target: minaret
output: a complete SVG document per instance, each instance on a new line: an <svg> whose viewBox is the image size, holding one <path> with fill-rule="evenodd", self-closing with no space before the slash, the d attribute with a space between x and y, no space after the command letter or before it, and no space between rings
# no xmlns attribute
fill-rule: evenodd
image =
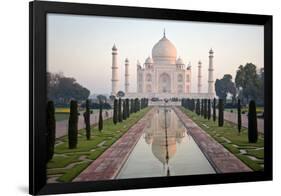
<svg viewBox="0 0 281 196"><path fill-rule="evenodd" d="M115 45L115 43L112 49L112 90L111 94L115 96L120 89L119 84L119 77L118 68L119 70L117 59L117 49Z"/></svg>
<svg viewBox="0 0 281 196"><path fill-rule="evenodd" d="M212 49L210 49L209 54L209 66L208 73L209 71L208 80L208 94L212 96L213 94L214 96L214 86L213 71L214 71L213 64L213 53L214 53Z"/></svg>
<svg viewBox="0 0 281 196"><path fill-rule="evenodd" d="M127 94L129 91L129 61L126 57L125 62L125 93Z"/></svg>
<svg viewBox="0 0 281 196"><path fill-rule="evenodd" d="M198 93L201 93L201 86L202 88L201 79L202 79L201 70L202 64L200 60L198 63Z"/></svg>

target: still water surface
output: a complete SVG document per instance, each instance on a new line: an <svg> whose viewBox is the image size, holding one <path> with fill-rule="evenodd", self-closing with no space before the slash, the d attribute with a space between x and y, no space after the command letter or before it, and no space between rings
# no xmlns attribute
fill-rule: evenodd
<svg viewBox="0 0 281 196"><path fill-rule="evenodd" d="M173 110L168 107L157 107L153 116L148 122L148 124L142 136L136 145L117 177L118 179L132 178L166 176L187 175L216 173L191 136L188 134L186 129Z"/></svg>

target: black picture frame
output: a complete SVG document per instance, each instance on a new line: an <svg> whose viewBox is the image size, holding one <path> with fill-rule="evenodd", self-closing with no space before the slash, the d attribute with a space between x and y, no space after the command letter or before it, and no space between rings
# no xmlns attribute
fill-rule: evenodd
<svg viewBox="0 0 281 196"><path fill-rule="evenodd" d="M30 87L30 97L29 116L30 122L29 143L30 147L29 182L29 194L43 194L74 193L80 192L101 191L132 189L179 186L242 182L259 181L272 180L272 98L272 23L273 17L269 15L261 15L198 11L134 7L101 5L38 1L34 1L29 4L29 31ZM46 167L45 163L46 151L45 131L46 127L45 113L46 99L46 17L47 13L61 13L66 14L89 15L138 18L161 19L187 21L198 21L222 23L247 24L255 24L264 26L264 52L265 94L264 124L265 128L264 139L265 144L264 149L265 155L263 172L256 172L217 174L182 176L129 179L88 182L63 183L51 184L46 184Z"/></svg>

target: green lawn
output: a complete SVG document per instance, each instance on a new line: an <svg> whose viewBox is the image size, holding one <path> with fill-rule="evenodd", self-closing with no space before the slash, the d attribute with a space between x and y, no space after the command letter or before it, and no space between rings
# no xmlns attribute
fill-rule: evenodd
<svg viewBox="0 0 281 196"><path fill-rule="evenodd" d="M65 136L56 140L57 144L55 148L55 153L53 158L47 165L47 171L48 177L59 176L57 181L62 182L70 182L79 174L94 160L98 157L127 131L132 126L146 114L151 108L146 108L138 112L131 114L129 118L121 123L113 124L112 119L108 119L104 121L104 130L100 132L96 126L91 128L92 136L91 140L87 140L85 134L85 129L80 129L78 137L78 145L76 149L68 149L68 141L67 136Z"/></svg>
<svg viewBox="0 0 281 196"><path fill-rule="evenodd" d="M255 171L263 171L264 155L264 143L263 136L259 135L258 143L248 143L248 136L246 128L242 128L241 134L238 134L237 125L233 123L227 122L229 121L224 121L224 127L218 127L218 121L214 122L211 117L211 120L205 119L201 116L199 116L195 113L182 107L181 106L181 110L195 122L199 126L204 130L217 141L220 143L231 152L241 160L247 165Z"/></svg>

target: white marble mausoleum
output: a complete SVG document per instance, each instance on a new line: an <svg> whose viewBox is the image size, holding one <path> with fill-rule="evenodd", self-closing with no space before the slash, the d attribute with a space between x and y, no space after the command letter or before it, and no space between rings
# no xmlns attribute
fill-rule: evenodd
<svg viewBox="0 0 281 196"><path fill-rule="evenodd" d="M201 92L202 82L202 75L201 70L202 64L199 59L198 65L197 86L197 92L191 92L191 86L192 82L196 82L196 80L192 79L192 72L190 64L186 65L181 57L177 57L177 50L175 46L166 36L164 31L163 37L152 47L152 56L147 57L143 66L137 61L137 92L132 92L128 89L130 85L129 80L129 61L127 57L125 60L125 96L130 98L137 97L142 97L151 98L155 97L160 98L170 98L174 97L183 98L212 98L215 96L214 87L214 81L213 74L214 70L213 63L213 50L209 49L209 58L208 81L208 92ZM118 50L114 43L112 50L112 90L111 95L115 95L120 89L120 73L118 61Z"/></svg>

